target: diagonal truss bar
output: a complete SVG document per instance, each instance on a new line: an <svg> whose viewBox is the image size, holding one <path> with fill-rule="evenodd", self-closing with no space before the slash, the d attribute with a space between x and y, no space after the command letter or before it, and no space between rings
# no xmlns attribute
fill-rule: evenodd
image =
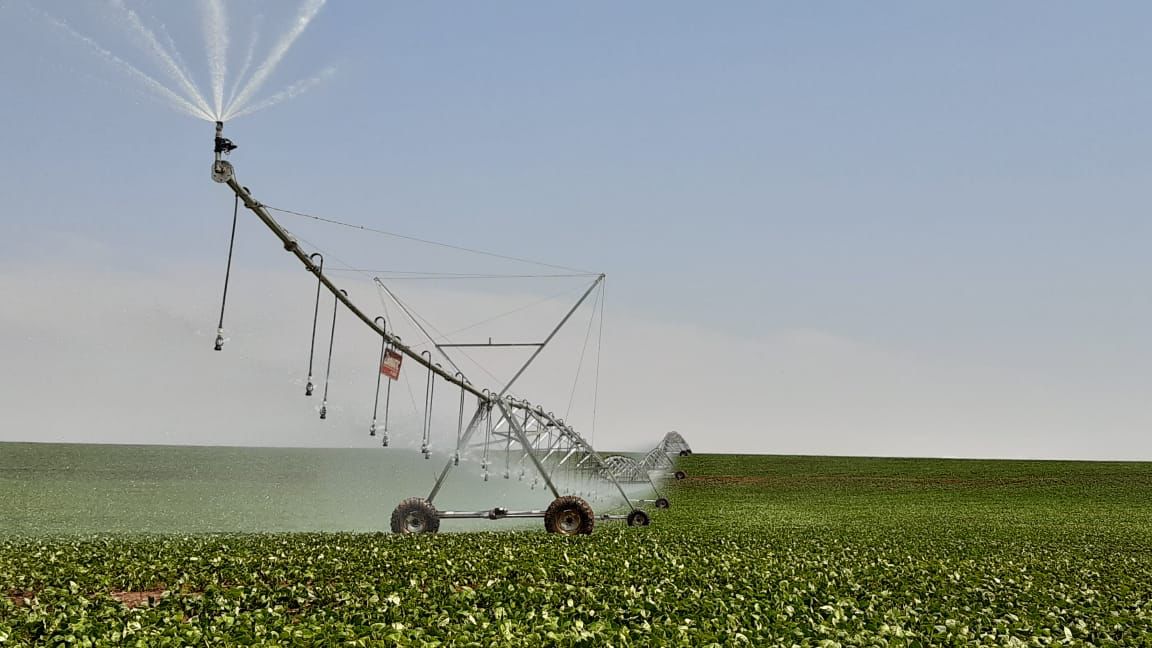
<svg viewBox="0 0 1152 648"><path fill-rule="evenodd" d="M504 387L495 397L498 400L502 398L545 348L592 292L605 278L605 274L600 274L582 295L576 303L565 315L562 319Z"/></svg>

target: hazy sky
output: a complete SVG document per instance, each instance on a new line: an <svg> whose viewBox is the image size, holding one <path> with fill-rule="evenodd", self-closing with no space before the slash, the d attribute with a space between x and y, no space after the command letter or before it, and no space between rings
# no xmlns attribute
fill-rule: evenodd
<svg viewBox="0 0 1152 648"><path fill-rule="evenodd" d="M306 95L227 125L240 178L263 202L418 236L604 272L609 275L596 442L601 447L643 447L676 428L700 451L1152 459L1149 222L1152 7L1146 3L970 2L946 5L911 2L354 3L331 0L284 60L264 94L332 67L336 73ZM227 190L209 181L212 126L142 98L139 85L19 1L0 0L0 120L5 130L0 163L0 401L6 408L0 439L359 446L371 414L373 339L347 327L337 354L341 416L319 422L298 384L306 356L314 284L249 214L240 223L227 352L210 351L232 207ZM397 288L445 331L576 287L580 280L501 283L400 282ZM500 272L541 270L340 231L284 216L286 227L356 266L386 269ZM564 412L589 313L583 310L551 364L526 377L519 392L557 412ZM153 71L156 65L111 23L111 6L36 3L126 60ZM262 48L287 29L294 4L228 1L235 18L229 69L240 67L256 13L263 11ZM165 22L188 66L206 80L207 49L190 17L156 0L127 2L156 23ZM545 328L563 309L554 301L509 324L526 334ZM586 365L570 419L590 431L591 395ZM378 306L376 291L360 282L353 296Z"/></svg>

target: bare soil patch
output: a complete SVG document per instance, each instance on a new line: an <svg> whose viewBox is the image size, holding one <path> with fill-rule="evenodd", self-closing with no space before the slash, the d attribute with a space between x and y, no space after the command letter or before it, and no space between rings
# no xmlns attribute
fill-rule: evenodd
<svg viewBox="0 0 1152 648"><path fill-rule="evenodd" d="M144 605L151 606L160 600L165 594L165 590L161 589L153 589L155 590L133 591L114 591L109 594L127 608L135 608Z"/></svg>
<svg viewBox="0 0 1152 648"><path fill-rule="evenodd" d="M15 589L10 591L7 593L7 597L16 607L22 607L30 605L30 601L36 597L35 592Z"/></svg>

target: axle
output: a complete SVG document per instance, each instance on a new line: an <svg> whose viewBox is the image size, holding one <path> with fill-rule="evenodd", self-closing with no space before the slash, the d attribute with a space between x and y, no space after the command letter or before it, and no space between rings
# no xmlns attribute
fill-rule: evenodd
<svg viewBox="0 0 1152 648"><path fill-rule="evenodd" d="M544 510L511 510L501 507L496 507L492 509L476 511L436 511L435 516L440 519L486 519L490 520L536 518L544 518L548 512ZM599 520L627 520L628 516L624 514L599 514L594 517Z"/></svg>

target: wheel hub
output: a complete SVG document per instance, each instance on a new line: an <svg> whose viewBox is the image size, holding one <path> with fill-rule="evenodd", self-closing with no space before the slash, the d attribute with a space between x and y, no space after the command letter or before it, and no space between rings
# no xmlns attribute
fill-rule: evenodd
<svg viewBox="0 0 1152 648"><path fill-rule="evenodd" d="M578 512L574 510L566 510L559 517L557 526L564 534L571 534L576 532L579 528L581 524L581 518Z"/></svg>
<svg viewBox="0 0 1152 648"><path fill-rule="evenodd" d="M425 529L426 525L426 521L423 516L416 512L411 512L405 516L404 521L406 530L410 533L422 533Z"/></svg>

